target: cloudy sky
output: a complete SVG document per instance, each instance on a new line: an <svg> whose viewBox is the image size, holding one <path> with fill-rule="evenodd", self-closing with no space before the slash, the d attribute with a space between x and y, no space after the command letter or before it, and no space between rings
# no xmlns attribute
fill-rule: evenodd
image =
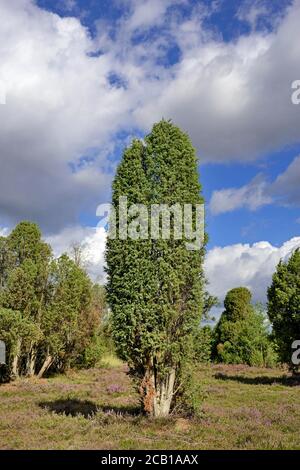
<svg viewBox="0 0 300 470"><path fill-rule="evenodd" d="M300 106L292 103L292 83L300 78L300 1L274 0L30 0L0 0L0 159L0 232L6 234L17 221L28 219L38 222L58 255L77 240L85 243L89 269L94 277L102 280L106 231L97 227L96 209L99 204L110 201L111 182L123 149L134 136L144 137L156 120L168 117L188 132L199 155L199 171L207 206L207 228L210 238L206 262L206 269L211 291L222 300L227 289L241 285L251 288L255 300L264 301L266 289L278 260L287 257L300 243Z"/></svg>

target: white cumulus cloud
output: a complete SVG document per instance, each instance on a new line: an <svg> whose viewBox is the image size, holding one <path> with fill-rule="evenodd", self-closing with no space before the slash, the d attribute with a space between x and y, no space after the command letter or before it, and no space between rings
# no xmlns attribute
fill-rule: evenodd
<svg viewBox="0 0 300 470"><path fill-rule="evenodd" d="M207 254L205 262L205 270L209 283L209 291L223 301L227 292L232 288L241 286L249 288L253 295L254 302L266 302L266 297L267 289L271 282L272 276L280 259L286 260L296 248L300 248L300 237L296 237L284 243L281 247L276 247L265 241L258 242L252 245L246 244L238 244L222 247L213 247Z"/></svg>
<svg viewBox="0 0 300 470"><path fill-rule="evenodd" d="M213 215L216 215L242 208L247 208L251 210L255 210L264 205L272 202L272 198L268 195L267 188L267 184L259 174L258 177L254 178L249 184L239 188L231 188L215 191L213 192L210 204L210 209Z"/></svg>
<svg viewBox="0 0 300 470"><path fill-rule="evenodd" d="M228 188L214 191L211 198L209 206L212 214L215 215L232 211L242 208L246 208L250 210L255 210L265 205L273 203L285 206L300 206L300 156L297 156L291 163L283 173L279 174L273 182L268 182L262 174L257 175L250 183L238 188Z"/></svg>
<svg viewBox="0 0 300 470"><path fill-rule="evenodd" d="M212 2L212 8L196 7L184 16L175 7L185 1L143 2L131 1L128 13L111 24L102 20L97 23L97 31L93 38L78 18L61 16L40 8L31 0L0 1L0 83L5 89L6 104L0 106L0 157L1 161L0 184L0 220L2 225L12 225L21 219L30 219L39 222L47 233L58 233L68 226L77 224L79 214L87 210L93 212L99 203L108 201L118 135L148 131L156 119L171 118L190 133L202 161L254 160L263 153L300 140L299 107L291 104L291 83L298 78L300 57L299 40L300 0L295 0L285 16L274 23L276 27L270 32L255 31L227 43L204 25L204 21L218 6L218 2ZM252 208L266 202L265 191L252 188L224 194L228 205L236 207L246 193ZM179 62L165 67L164 61L169 47L175 45L179 48ZM156 37L142 36L138 42L134 35L152 27L162 28ZM276 183L279 193L286 183L282 180Z"/></svg>
<svg viewBox="0 0 300 470"><path fill-rule="evenodd" d="M57 257L64 253L72 255L72 247L75 245L82 247L82 258L83 264L88 273L93 280L102 284L105 282L105 274L104 269L105 261L104 256L107 233L103 227L89 227L76 226L63 229L62 231L52 236L46 237L46 241L52 246L54 254Z"/></svg>
<svg viewBox="0 0 300 470"><path fill-rule="evenodd" d="M300 50L299 45L300 2L295 0L285 16L270 33L254 31L247 36L241 36L234 42L225 43L202 28L201 18L195 17L175 25L176 31L175 35L182 52L182 60L172 69L172 77L166 76L157 83L154 98L151 92L142 106L135 111L136 120L149 127L154 120L163 116L172 118L181 126L189 132L203 160L223 161L234 160L238 161L255 160L258 156L291 143L300 141L299 117L300 107L291 104L291 84L299 75Z"/></svg>

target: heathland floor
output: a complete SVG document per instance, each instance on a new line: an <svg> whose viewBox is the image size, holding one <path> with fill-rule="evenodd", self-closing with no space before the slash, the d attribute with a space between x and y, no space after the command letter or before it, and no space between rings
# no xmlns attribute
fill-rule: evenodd
<svg viewBox="0 0 300 470"><path fill-rule="evenodd" d="M300 384L280 370L253 368L242 366L199 366L199 380L202 384L204 395L201 415L196 419L188 419L176 416L162 420L150 420L138 413L138 399L126 374L126 367L116 362L102 367L83 371L71 371L67 374L46 379L24 379L5 385L0 385L0 449L7 449L274 449L300 449Z"/></svg>

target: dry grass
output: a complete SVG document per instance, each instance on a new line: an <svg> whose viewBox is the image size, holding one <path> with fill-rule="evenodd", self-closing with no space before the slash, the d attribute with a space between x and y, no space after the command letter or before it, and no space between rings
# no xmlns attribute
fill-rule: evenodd
<svg viewBox="0 0 300 470"><path fill-rule="evenodd" d="M65 376L59 376L47 379L22 380L6 385L0 385L0 449L300 449L300 387L298 383L283 375L283 371L253 368L242 366L207 366L199 368L199 377L205 393L202 416L191 420L178 417L162 420L148 420L139 414L137 397L126 374L126 367L111 362L109 367L76 372L72 371Z"/></svg>

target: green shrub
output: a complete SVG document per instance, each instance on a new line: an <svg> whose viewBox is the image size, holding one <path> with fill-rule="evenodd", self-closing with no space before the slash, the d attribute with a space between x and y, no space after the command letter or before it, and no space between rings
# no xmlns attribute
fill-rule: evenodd
<svg viewBox="0 0 300 470"><path fill-rule="evenodd" d="M224 303L226 307L214 331L213 350L213 356L216 361L223 362L229 364L243 363L254 366L262 366L273 367L276 363L276 354L272 343L266 316L263 308L260 304L254 307L250 304L251 294L247 289L241 288L231 290L227 295Z"/></svg>

